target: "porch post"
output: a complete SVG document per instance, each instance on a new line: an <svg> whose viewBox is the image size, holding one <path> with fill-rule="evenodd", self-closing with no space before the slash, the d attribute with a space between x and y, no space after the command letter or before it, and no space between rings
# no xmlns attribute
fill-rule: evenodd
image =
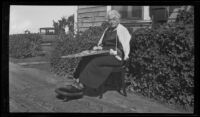
<svg viewBox="0 0 200 117"><path fill-rule="evenodd" d="M151 20L149 13L150 12L149 7L150 6L144 6L144 20Z"/></svg>
<svg viewBox="0 0 200 117"><path fill-rule="evenodd" d="M75 33L74 37L76 35L79 30L78 23L78 7L77 5L74 13L74 35Z"/></svg>
<svg viewBox="0 0 200 117"><path fill-rule="evenodd" d="M111 10L111 6L107 6L107 12Z"/></svg>

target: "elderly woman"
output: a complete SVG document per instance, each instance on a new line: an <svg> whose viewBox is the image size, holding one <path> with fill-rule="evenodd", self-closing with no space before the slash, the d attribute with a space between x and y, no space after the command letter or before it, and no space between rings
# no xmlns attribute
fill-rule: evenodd
<svg viewBox="0 0 200 117"><path fill-rule="evenodd" d="M114 68L122 65L122 59L126 61L129 57L129 53L130 49L129 43L131 38L131 36L126 28L121 24L120 23L120 15L116 10L112 10L108 12L107 17L109 24L109 25L105 30L102 35L97 45L93 47L93 50L110 50L110 53L106 55L99 55L87 57L83 57L75 71L74 76L74 77L78 79L76 83L70 85L69 92L77 92L82 91L85 87L94 88L98 88L108 77Z"/></svg>

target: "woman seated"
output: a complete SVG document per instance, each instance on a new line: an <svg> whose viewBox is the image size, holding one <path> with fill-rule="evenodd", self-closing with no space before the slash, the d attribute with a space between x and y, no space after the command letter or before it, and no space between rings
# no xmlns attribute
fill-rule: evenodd
<svg viewBox="0 0 200 117"><path fill-rule="evenodd" d="M114 68L122 65L122 60L127 60L129 57L130 47L129 43L131 38L131 36L126 28L121 24L120 23L120 15L116 10L112 10L108 12L107 17L107 18L109 25L105 30L102 35L97 45L93 47L93 50L110 50L110 54L106 54L91 56L83 57L79 63L74 73L74 78L76 78L77 82L69 86L69 92L78 92L83 91L84 87L94 88L98 88L108 77L111 73Z"/></svg>

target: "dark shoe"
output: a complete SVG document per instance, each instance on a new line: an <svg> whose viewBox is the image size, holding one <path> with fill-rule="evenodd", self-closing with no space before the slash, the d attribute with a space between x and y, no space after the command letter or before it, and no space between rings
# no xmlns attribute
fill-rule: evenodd
<svg viewBox="0 0 200 117"><path fill-rule="evenodd" d="M61 87L56 89L55 92L60 95L63 96L72 97L79 96L83 95L83 92L79 90L75 89L77 88L72 88L70 85L66 88L67 87ZM71 87L71 88L70 89L70 87Z"/></svg>
<svg viewBox="0 0 200 117"><path fill-rule="evenodd" d="M83 89L78 88L73 85L66 85L68 86L64 86L66 87L62 89L64 91L70 93L79 93L83 91Z"/></svg>

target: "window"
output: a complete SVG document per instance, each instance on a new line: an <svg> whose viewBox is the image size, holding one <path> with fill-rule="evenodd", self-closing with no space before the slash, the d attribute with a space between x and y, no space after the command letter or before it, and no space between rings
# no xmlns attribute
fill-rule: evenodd
<svg viewBox="0 0 200 117"><path fill-rule="evenodd" d="M143 7L141 6L112 6L112 9L115 10L119 11L120 15L121 13L121 18L124 19L129 19L138 20L142 20L143 18Z"/></svg>

